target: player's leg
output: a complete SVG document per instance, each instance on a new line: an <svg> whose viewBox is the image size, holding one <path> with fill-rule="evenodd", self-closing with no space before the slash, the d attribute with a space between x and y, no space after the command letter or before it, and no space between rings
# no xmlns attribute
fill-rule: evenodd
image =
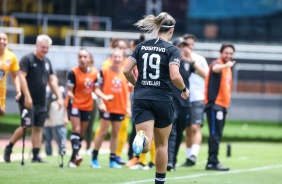
<svg viewBox="0 0 282 184"><path fill-rule="evenodd" d="M23 135L23 127L21 126L17 128L12 135L10 139L10 140L9 144L5 147L4 156L4 158L5 162L9 162L11 161L10 157L12 152L12 149L15 144ZM30 131L30 128L27 129Z"/></svg>
<svg viewBox="0 0 282 184"><path fill-rule="evenodd" d="M21 117L21 126L20 126L15 130L10 139L10 140L9 144L5 147L4 156L4 158L5 162L9 162L11 161L10 158L12 151L12 149L15 144L23 135L23 122L26 120L22 119L27 117L24 116L30 116L32 114L26 113L28 114L23 114L24 115L23 117ZM24 106L23 105L19 103L19 110L21 115L22 115L23 111L24 110ZM29 131L31 130L31 129L30 127L25 130Z"/></svg>
<svg viewBox="0 0 282 184"><path fill-rule="evenodd" d="M119 118L113 118L112 125L111 135L110 138L110 160L109 167L114 168L121 168L121 167L116 161L116 153L118 142L118 135L120 131L121 121L118 121ZM112 115L115 116L121 116L119 117L124 118L124 115Z"/></svg>
<svg viewBox="0 0 282 184"><path fill-rule="evenodd" d="M126 162L121 159L121 154L125 143L126 143L128 136L128 131L127 131L129 123L130 123L130 117L126 115L123 121L121 122L120 129L119 129L117 141L118 141L117 145L116 156L116 161L119 165L120 164L124 165L125 163Z"/></svg>
<svg viewBox="0 0 282 184"><path fill-rule="evenodd" d="M166 175L167 166L168 156L168 139L171 129L172 125L167 126L169 127L161 128L154 128L154 138L156 150L156 177L155 182L158 183L164 183Z"/></svg>
<svg viewBox="0 0 282 184"><path fill-rule="evenodd" d="M192 106L191 111L191 124L190 128L191 138L190 136L191 144L190 143L191 151L191 155L188 157L187 158L190 163L190 165L195 165L196 161L196 159L200 150L200 146L202 141L202 137L201 128L203 124L204 105L204 102L202 101L196 101L191 103Z"/></svg>
<svg viewBox="0 0 282 184"><path fill-rule="evenodd" d="M77 166L76 161L76 157L78 157L78 155L80 144L80 136L81 128L80 111L77 109L72 109L70 113L70 119L72 127L72 132L70 138L71 143L72 147L72 153L69 165L71 167L75 167ZM79 165L82 160L80 159L77 160L80 161L78 165Z"/></svg>
<svg viewBox="0 0 282 184"><path fill-rule="evenodd" d="M147 153L150 149L151 144L153 137L154 120L149 120L142 123L138 124L135 125L135 126L137 133L134 140L133 145L133 149L136 155L138 155L142 152L143 153Z"/></svg>
<svg viewBox="0 0 282 184"><path fill-rule="evenodd" d="M209 154L208 158L208 162L206 166L206 170L216 170L225 171L229 170L229 168L220 164L218 158L219 146L222 136L223 129L225 122L225 113L221 110L216 110L212 108L208 108L206 111L209 127L209 139L208 141L209 145L209 149L208 154Z"/></svg>
<svg viewBox="0 0 282 184"><path fill-rule="evenodd" d="M34 125L32 128L32 134L31 136L33 157L32 162L44 163L45 161L42 160L39 156L39 154L42 142L43 127L47 116L47 108L44 106L36 106L38 107L34 107Z"/></svg>
<svg viewBox="0 0 282 184"><path fill-rule="evenodd" d="M106 135L107 135L109 126L110 126L111 122L109 119L108 121L109 115L107 112L105 113L100 112L100 129L99 133L95 136L94 143L94 148L92 152L92 159L91 164L92 168L99 168L101 167L98 161L98 158L99 150Z"/></svg>
<svg viewBox="0 0 282 184"><path fill-rule="evenodd" d="M52 147L51 143L52 139L52 132L53 128L49 126L45 126L44 128L43 126L43 135L45 147L45 151L47 156L51 156L52 154Z"/></svg>

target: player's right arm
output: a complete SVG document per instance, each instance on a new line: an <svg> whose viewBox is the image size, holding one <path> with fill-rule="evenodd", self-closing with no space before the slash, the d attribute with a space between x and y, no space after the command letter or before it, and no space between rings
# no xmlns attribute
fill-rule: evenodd
<svg viewBox="0 0 282 184"><path fill-rule="evenodd" d="M27 109L31 109L33 105L32 99L30 93L27 83L26 78L27 74L28 73L22 70L20 70L19 73L19 78L21 89L24 95L24 105Z"/></svg>
<svg viewBox="0 0 282 184"><path fill-rule="evenodd" d="M75 79L75 75L73 71L71 71L68 73L67 80L67 95L69 99L73 101L74 97L74 93Z"/></svg>
<svg viewBox="0 0 282 184"><path fill-rule="evenodd" d="M234 66L236 62L234 61L229 61L224 64L214 63L212 67L212 71L215 73L219 73L224 69L229 67L230 68Z"/></svg>
<svg viewBox="0 0 282 184"><path fill-rule="evenodd" d="M19 78L20 84L21 89L23 94L24 94L24 105L27 109L31 109L33 105L33 101L31 96L30 93L27 82L26 77L29 70L30 63L28 57L23 57L20 62Z"/></svg>

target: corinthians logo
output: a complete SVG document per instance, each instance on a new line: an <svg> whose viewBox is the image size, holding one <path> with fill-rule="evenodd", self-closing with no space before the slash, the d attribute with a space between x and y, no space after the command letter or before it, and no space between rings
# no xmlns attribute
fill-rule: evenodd
<svg viewBox="0 0 282 184"><path fill-rule="evenodd" d="M113 80L112 81L112 85L113 83L114 87L119 87L123 84L122 83L121 79L116 76L115 76Z"/></svg>
<svg viewBox="0 0 282 184"><path fill-rule="evenodd" d="M86 78L84 82L85 87L88 89L92 87L93 86L92 81L91 79L87 78Z"/></svg>

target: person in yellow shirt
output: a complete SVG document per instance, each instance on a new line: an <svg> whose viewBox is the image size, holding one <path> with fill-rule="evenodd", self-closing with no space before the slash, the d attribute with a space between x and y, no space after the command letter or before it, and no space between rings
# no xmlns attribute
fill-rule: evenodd
<svg viewBox="0 0 282 184"><path fill-rule="evenodd" d="M21 94L20 85L18 75L19 66L18 61L15 54L9 50L7 49L8 39L7 35L5 33L1 32L0 33L0 115L4 115L5 113L5 107L6 93L7 89L6 88L7 84L6 83L6 79L8 75L9 72L11 72L14 83L16 90L16 100L20 99Z"/></svg>

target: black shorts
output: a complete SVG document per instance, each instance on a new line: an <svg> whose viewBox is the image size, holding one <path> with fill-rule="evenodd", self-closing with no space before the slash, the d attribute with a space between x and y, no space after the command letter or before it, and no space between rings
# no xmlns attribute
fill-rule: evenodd
<svg viewBox="0 0 282 184"><path fill-rule="evenodd" d="M136 99L133 103L134 124L139 124L149 120L155 120L155 124L154 127L159 128L164 128L168 126L173 122L174 116L174 107L173 102L167 102L150 100L146 100Z"/></svg>
<svg viewBox="0 0 282 184"><path fill-rule="evenodd" d="M42 127L44 126L45 120L47 117L47 108L46 106L38 105L34 105L32 109L29 110L25 108L23 104L21 103L19 103L19 107L21 118L21 124L22 126L31 127L33 126Z"/></svg>
<svg viewBox="0 0 282 184"><path fill-rule="evenodd" d="M190 125L190 107L186 107L176 106L175 104L174 120L173 124L174 123L177 123L179 126L181 123L182 127L186 127Z"/></svg>
<svg viewBox="0 0 282 184"><path fill-rule="evenodd" d="M125 116L124 114L118 114L114 113L104 112L99 111L100 117L101 118L106 119L104 120L115 121L123 121Z"/></svg>
<svg viewBox="0 0 282 184"><path fill-rule="evenodd" d="M68 110L68 114L69 118L72 116L80 118L81 121L88 121L88 123L91 117L91 112L93 111L88 111L80 110L77 108L69 108Z"/></svg>
<svg viewBox="0 0 282 184"><path fill-rule="evenodd" d="M196 124L203 125L204 110L205 104L204 106L204 101L193 101L195 102L191 102L191 124Z"/></svg>

